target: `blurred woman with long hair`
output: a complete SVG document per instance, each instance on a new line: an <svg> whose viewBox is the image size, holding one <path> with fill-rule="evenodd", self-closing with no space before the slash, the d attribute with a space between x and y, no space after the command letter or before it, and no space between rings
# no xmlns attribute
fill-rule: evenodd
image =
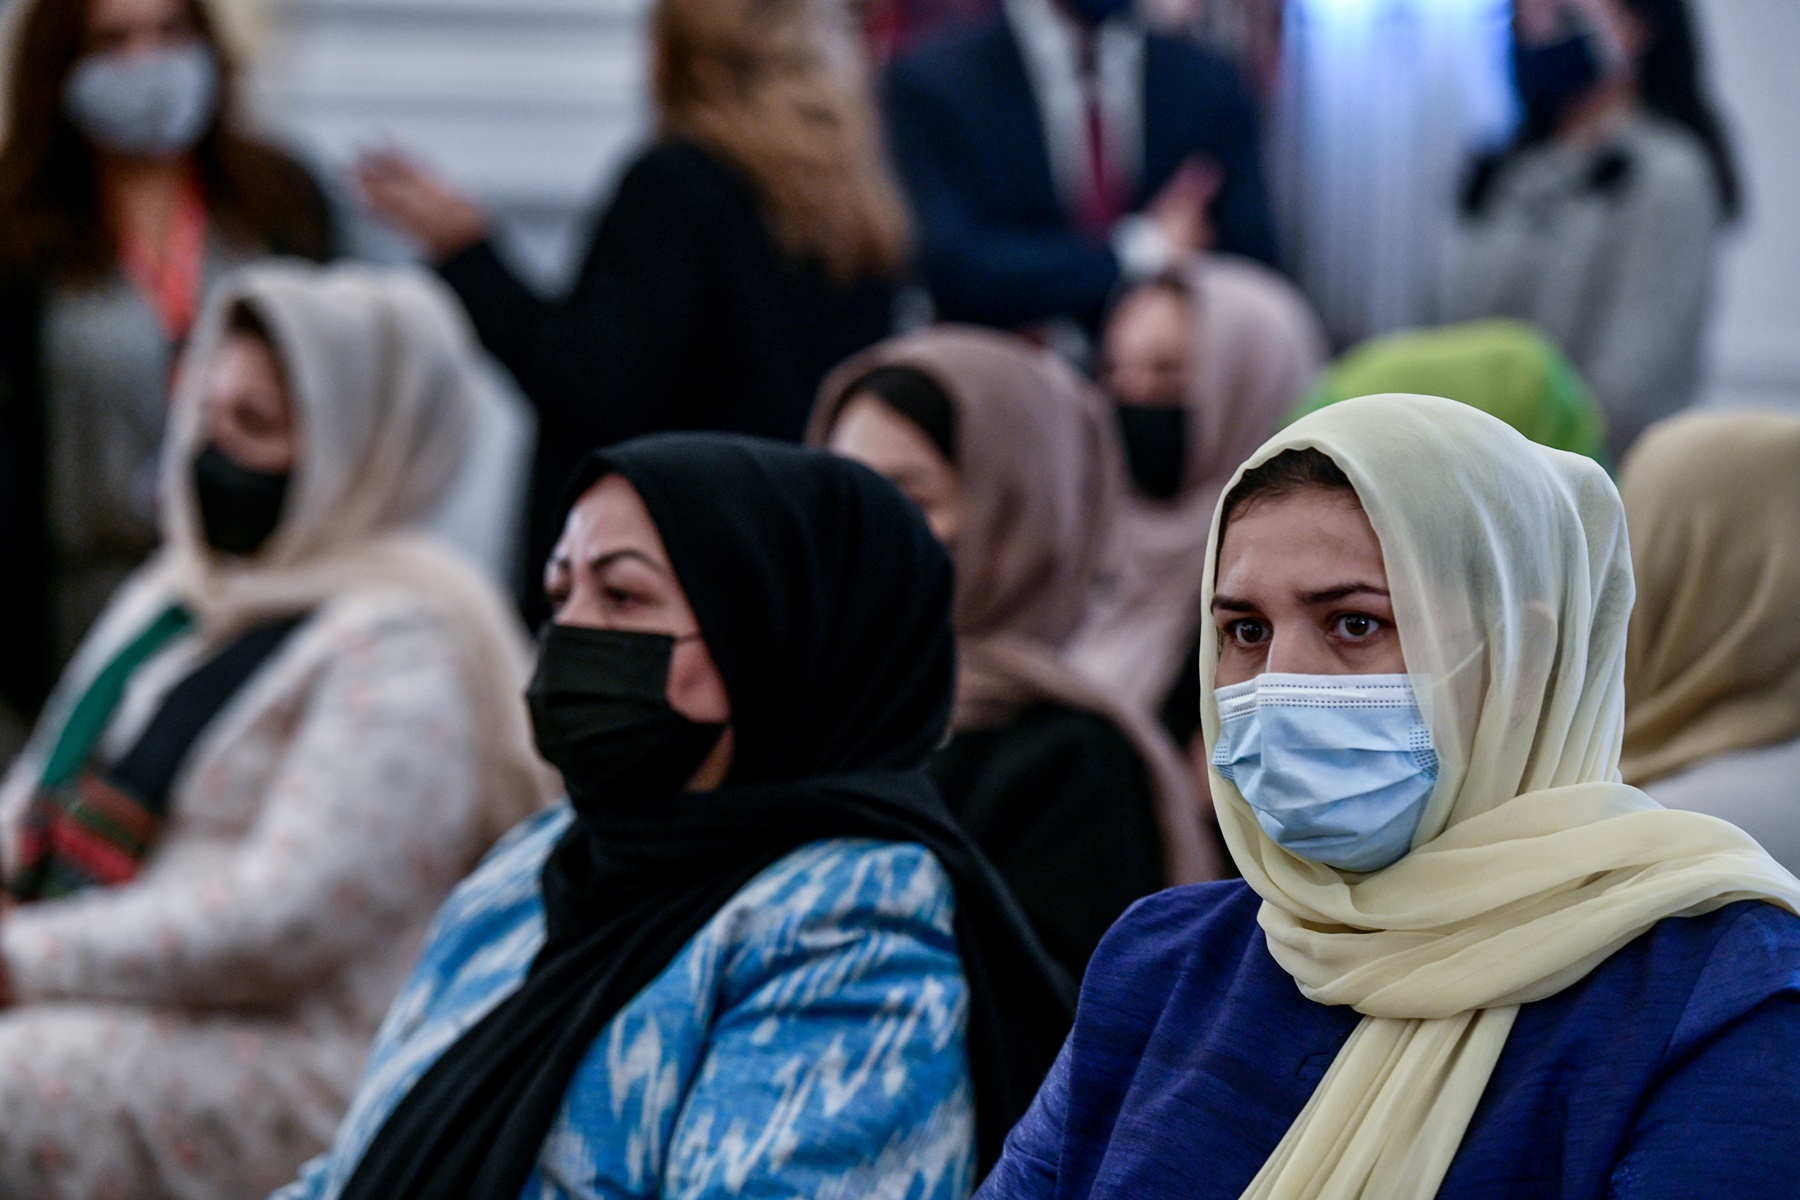
<svg viewBox="0 0 1800 1200"><path fill-rule="evenodd" d="M1525 119L1514 144L1476 166L1464 198L1464 241L1453 270L1446 315L1451 321L1510 316L1533 323L1559 345L1591 385L1604 409L1612 461L1618 461L1643 429L1696 399L1720 230L1741 209L1741 188L1728 140L1703 84L1698 48L1686 0L1520 0L1515 9L1513 67Z"/></svg>
<svg viewBox="0 0 1800 1200"><path fill-rule="evenodd" d="M297 162L243 133L232 103L233 65L201 0L27 0L16 15L6 85L4 142L0 144L0 553L16 583L0 601L0 617L10 634L0 661L0 704L29 719L55 674L123 578L157 545L156 470L168 406L171 369L209 283L237 264L269 251L322 258L331 245L330 213L321 192Z"/></svg>
<svg viewBox="0 0 1800 1200"><path fill-rule="evenodd" d="M549 302L529 290L494 252L488 218L478 205L396 153L369 156L358 169L365 196L375 211L415 238L467 306L484 344L514 375L538 413L540 429L527 563L542 563L556 533L558 487L585 451L658 430L719 430L798 440L815 390L829 367L889 332L893 282L908 253L907 216L883 158L873 108L848 24L815 0L662 0L653 17L655 99L659 136L627 170L596 230L573 288Z"/></svg>

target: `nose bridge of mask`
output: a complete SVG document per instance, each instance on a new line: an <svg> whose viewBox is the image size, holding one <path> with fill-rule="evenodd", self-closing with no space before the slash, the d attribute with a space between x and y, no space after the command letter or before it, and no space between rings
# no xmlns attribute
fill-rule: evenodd
<svg viewBox="0 0 1800 1200"><path fill-rule="evenodd" d="M668 634L641 633L619 636L620 631L593 629L575 626L550 626L540 636L539 666L530 690L536 695L585 695L658 702L665 700L676 637Z"/></svg>
<svg viewBox="0 0 1800 1200"><path fill-rule="evenodd" d="M1214 696L1220 712L1221 733L1212 761L1229 780L1233 762L1254 756L1265 769L1281 770L1286 752L1309 750L1308 766L1316 766L1318 751L1386 751L1403 746L1411 753L1412 765L1435 779L1438 760L1407 674L1330 676L1266 673L1244 683L1218 690Z"/></svg>

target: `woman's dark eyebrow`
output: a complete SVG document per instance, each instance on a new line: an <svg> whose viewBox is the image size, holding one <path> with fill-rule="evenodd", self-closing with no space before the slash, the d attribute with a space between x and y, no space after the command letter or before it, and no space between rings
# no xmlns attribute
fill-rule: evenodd
<svg viewBox="0 0 1800 1200"><path fill-rule="evenodd" d="M1215 595L1210 608L1216 611L1243 612L1253 612L1258 611L1257 605L1251 601L1222 595Z"/></svg>
<svg viewBox="0 0 1800 1200"><path fill-rule="evenodd" d="M1362 594L1377 595L1385 598L1390 596L1388 589L1365 583L1348 583L1329 588L1302 594L1300 598L1302 603L1309 606L1333 602L1354 595Z"/></svg>
<svg viewBox="0 0 1800 1200"><path fill-rule="evenodd" d="M629 558L634 558L660 573L666 573L666 569L644 552L636 549L627 548L608 553L590 560L587 564L587 570L596 572L601 571L617 562Z"/></svg>

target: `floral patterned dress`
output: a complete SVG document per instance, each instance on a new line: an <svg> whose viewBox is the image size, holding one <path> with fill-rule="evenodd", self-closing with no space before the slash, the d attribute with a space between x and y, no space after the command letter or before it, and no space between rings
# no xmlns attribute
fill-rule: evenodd
<svg viewBox="0 0 1800 1200"><path fill-rule="evenodd" d="M804 846L764 871L715 914L658 977L615 1016L578 1069L523 1195L531 1200L715 1200L739 1196L914 1200L960 1200L971 1191L974 1165L974 1110L965 1043L966 987L955 948L953 888L938 861L919 845L836 839ZM447 901L412 979L387 1017L355 1102L331 1148L276 1200L336 1200L389 1113L450 1044L519 987L544 938L541 868L572 819L566 806L533 817L516 829Z"/></svg>
<svg viewBox="0 0 1800 1200"><path fill-rule="evenodd" d="M0 1196L78 1200L225 1200L267 1194L325 1146L350 1099L380 1017L405 978L432 912L486 847L468 699L447 625L419 595L372 593L336 599L317 612L241 690L197 742L174 786L166 834L132 883L11 909L0 921L0 945L17 1003L0 1014ZM168 691L220 645L197 634L168 646L136 672L101 744L114 754L131 744ZM156 612L157 600L127 590L71 670L71 692ZM41 747L17 763L0 792L0 842L8 855L42 761Z"/></svg>

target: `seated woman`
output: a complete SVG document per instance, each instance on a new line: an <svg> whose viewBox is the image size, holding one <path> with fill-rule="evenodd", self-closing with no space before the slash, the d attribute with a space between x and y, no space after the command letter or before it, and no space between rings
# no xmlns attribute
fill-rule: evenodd
<svg viewBox="0 0 1800 1200"><path fill-rule="evenodd" d="M1490 319L1431 329L1400 332L1369 340L1335 362L1290 419L1350 398L1381 393L1425 394L1457 400L1501 419L1538 444L1578 453L1608 464L1605 417L1587 384L1561 350L1528 324L1509 319Z"/></svg>
<svg viewBox="0 0 1800 1200"><path fill-rule="evenodd" d="M957 562L955 619L959 668L953 740L932 759L931 771L952 810L1005 877L1050 953L1077 979L1103 933L1133 901L1165 885L1217 877L1186 773L1175 748L1153 721L1077 676L1059 651L1088 612L1120 489L1118 453L1104 404L1076 373L1053 356L1009 335L949 327L894 340L852 360L826 381L812 436L890 478L913 498Z"/></svg>
<svg viewBox="0 0 1800 1200"><path fill-rule="evenodd" d="M1800 1114L1800 884L1736 828L1710 817L1666 810L1618 780L1627 622L1633 590L1622 506L1604 472L1589 459L1537 447L1496 419L1443 398L1380 395L1347 401L1306 418L1261 448L1226 495L1210 555L1204 717L1220 823L1245 880L1166 892L1135 907L1095 953L1069 1042L980 1197L1383 1198L1387 1200L1792 1196Z"/></svg>
<svg viewBox="0 0 1800 1200"><path fill-rule="evenodd" d="M546 576L555 622L546 626L529 700L538 746L562 772L571 801L522 824L451 897L376 1046L360 1092L332 1147L283 1198L885 1196L946 1200L965 1195L1028 1100L1068 1025L1067 997L997 880L917 768L942 736L953 693L949 562L905 500L874 475L825 455L738 436L685 434L645 438L593 454L568 488L574 500Z"/></svg>
<svg viewBox="0 0 1800 1200"><path fill-rule="evenodd" d="M1134 483L1122 505L1110 571L1114 576L1067 650L1072 666L1127 702L1160 715L1171 736L1184 748L1197 741L1199 676L1195 665L1203 611L1199 600L1206 542L1219 495L1240 464L1271 435L1315 381L1327 358L1327 339L1318 319L1293 284L1259 263L1217 254L1204 257L1191 270L1143 285L1120 299L1106 326L1102 381L1115 406ZM1204 763L1194 772L1203 787Z"/></svg>
<svg viewBox="0 0 1800 1200"><path fill-rule="evenodd" d="M370 1039L442 898L506 827L543 801L545 776L515 699L528 674L528 648L501 594L412 528L430 512L458 469L473 424L472 341L445 290L421 275L282 263L252 267L226 279L200 324L171 418L163 501L166 546L119 594L76 659L0 796L7 906L0 929L0 1195L236 1198L268 1191L324 1146L349 1100Z"/></svg>
<svg viewBox="0 0 1800 1200"><path fill-rule="evenodd" d="M1800 420L1786 414L1737 412L1684 415L1651 427L1625 464L1621 488L1629 520L1637 591L1627 661L1623 776L1666 806L1719 816L1743 828L1789 870L1800 870L1800 625L1795 608L1800 591Z"/></svg>

